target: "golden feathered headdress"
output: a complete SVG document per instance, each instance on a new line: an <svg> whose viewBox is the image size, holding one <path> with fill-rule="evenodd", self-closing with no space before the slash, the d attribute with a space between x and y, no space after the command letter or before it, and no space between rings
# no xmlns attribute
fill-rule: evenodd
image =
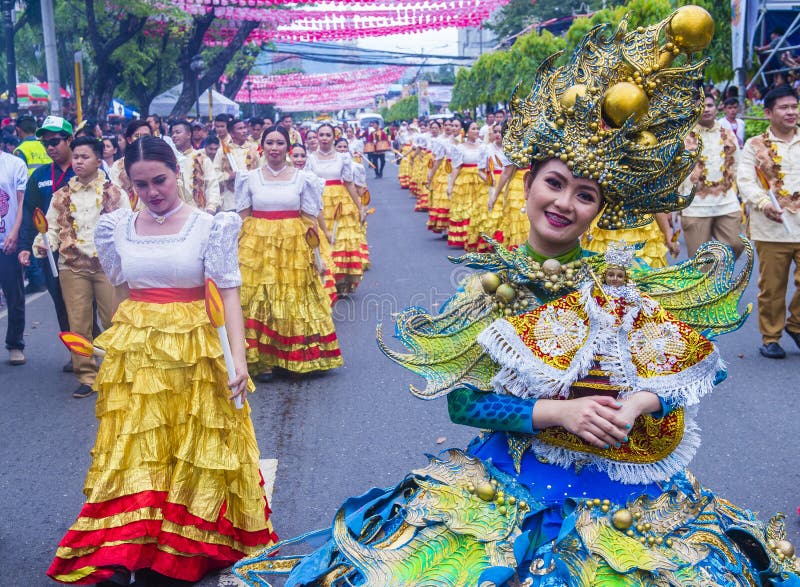
<svg viewBox="0 0 800 587"><path fill-rule="evenodd" d="M687 152L683 142L703 111L702 71L708 59L690 63L691 54L704 49L713 37L714 21L705 9L691 5L680 8L660 23L628 32L625 18L612 36L604 36L605 24L592 29L576 48L568 64L556 68L559 52L540 64L529 97L521 97L518 85L511 98L509 119L504 137L504 150L514 164L522 168L553 158L564 161L576 176L598 180L607 204L598 222L601 228L613 229L640 226L651 221L653 213L679 210L689 205L694 194L682 196L675 191L694 167L700 149ZM683 52L686 56L685 64L673 67L673 60Z"/></svg>

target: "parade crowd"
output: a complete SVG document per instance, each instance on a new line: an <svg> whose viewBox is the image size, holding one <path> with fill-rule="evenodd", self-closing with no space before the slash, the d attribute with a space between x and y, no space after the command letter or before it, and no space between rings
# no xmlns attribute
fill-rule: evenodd
<svg viewBox="0 0 800 587"><path fill-rule="evenodd" d="M6 347L11 365L24 365L25 294L48 290L60 331L76 333L96 349L96 355L74 353L63 369L76 377L75 398L97 397L98 433L84 490L88 500L58 548L48 575L65 583L169 585L198 579L276 542L258 466L258 449L246 399L254 383L334 369L343 365L331 307L338 298L354 295L371 262L367 236L368 217L374 210L366 176L383 177L388 160L397 164L399 184L414 197L414 210L426 214L427 229L446 239L446 246L472 253L492 253L496 245L533 252L529 169L517 167L502 148L509 114L499 108L480 121L452 117L418 118L384 130L377 122L364 129L326 123L298 130L290 114L277 121L216 116L211 131L202 123L151 117L115 127L92 122L77 126L58 116L20 118L7 127L0 157L0 280L8 312ZM681 231L690 259L710 240L722 241L739 257L746 247L739 234L752 238L759 258L758 317L762 356L777 360L787 355L780 343L784 331L800 348L800 288L786 305L788 283L800 284L800 138L797 128L798 99L791 86L778 86L763 97L768 130L745 141L737 102L708 95L695 107L703 113L683 144L698 162L679 190L695 199L681 212L657 212L644 227L610 229L598 214L579 238L584 251L603 255L618 240L638 247L635 257L642 266L662 268L679 255ZM215 301L222 307L232 358L207 317ZM639 134L641 147L654 147L656 135Z"/></svg>

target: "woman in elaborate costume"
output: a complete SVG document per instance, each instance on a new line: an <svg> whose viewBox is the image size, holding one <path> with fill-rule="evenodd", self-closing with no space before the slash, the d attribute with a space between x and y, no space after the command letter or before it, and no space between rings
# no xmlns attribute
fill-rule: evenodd
<svg viewBox="0 0 800 587"><path fill-rule="evenodd" d="M222 568L278 540L271 528L249 405L236 409L231 395L245 398L249 387L238 287L241 282L236 245L241 220L236 214L221 212L214 217L182 203L178 191L178 166L174 152L163 140L147 136L129 145L125 154L126 173L145 208L137 213L125 208L103 216L98 223L94 237L100 264L120 297L126 297L114 315L112 327L93 342L106 352L96 381L98 430L84 490L86 500L79 517L62 540L47 575L64 583L118 585L143 584L156 573L173 581L197 581L210 571ZM215 280L220 289L236 371L229 381L220 340L205 311L204 284L207 277Z"/></svg>
<svg viewBox="0 0 800 587"><path fill-rule="evenodd" d="M687 585L781 587L800 585L796 559L780 514L766 524L704 487L685 469L700 441L692 413L700 399L726 376L712 337L737 329L747 316L736 309L752 270L753 248L747 245L745 270L733 273L734 256L726 245L707 242L693 260L661 271L628 272L625 249L596 257L580 249L579 238L599 213L599 225L614 228L644 224L651 214L685 208L692 198L674 193L695 163L699 153L686 151L682 140L695 123L704 63L687 59L709 43L714 22L704 9L685 5L659 24L629 32L624 19L615 34L604 36L602 26L589 32L568 63L557 68L553 57L540 66L529 98L513 94L504 150L518 167L532 166L526 180L526 209L532 227L527 245L513 252L497 246L493 253L467 255L458 261L485 272L470 278L437 316L413 307L397 317L396 332L408 355L381 346L388 356L426 379L426 387L411 392L426 399L447 395L452 421L485 430L465 451L449 450L390 489L375 489L344 502L331 528L280 544L234 566L247 585L265 585L268 574L288 574L287 587L303 585L359 586L450 585L561 587L608 586L683 587ZM322 546L305 557L274 557L275 551L306 540ZM658 146L644 147L635 139L642 132L654 133Z"/></svg>
<svg viewBox="0 0 800 587"><path fill-rule="evenodd" d="M527 242L530 226L525 207L525 200L524 179L527 169L519 168L515 165L502 153L497 153L503 165L503 170L493 189L489 199L489 208L492 212L498 205L501 211L501 221L499 230L503 237L503 244L506 248L513 249ZM497 202L502 196L502 201Z"/></svg>
<svg viewBox="0 0 800 587"><path fill-rule="evenodd" d="M417 198L417 202L414 209L415 212L427 212L430 204L429 200L430 194L427 179L429 171L433 165L432 150L432 143L439 135L440 127L439 123L434 121L429 124L422 122L420 124L421 131L416 138L417 153L414 160L415 164L414 180L411 185L416 187L415 194Z"/></svg>
<svg viewBox="0 0 800 587"><path fill-rule="evenodd" d="M320 229L318 236L320 243L319 247L323 262L325 266L324 281L324 288L331 301L332 306L338 299L335 281L333 277L333 272L334 264L332 258L332 249L330 243L331 237L331 233L324 220L324 213L321 209L317 217L317 223ZM292 164L297 170L305 170L306 173L314 177L312 171L306 170L307 156L308 152L303 144L297 143L291 146L289 157ZM324 190L324 180L316 178L321 184Z"/></svg>
<svg viewBox="0 0 800 587"><path fill-rule="evenodd" d="M410 159L409 155L412 149L412 144L413 138L416 132L416 128L409 125L404 121L398 134L399 150L398 181L402 189L409 189L411 178Z"/></svg>
<svg viewBox="0 0 800 587"><path fill-rule="evenodd" d="M324 267L316 266L314 254L306 239L308 227L318 233L316 218L321 211L322 185L317 178L288 165L286 161L289 141L288 132L282 127L275 126L265 129L262 135L265 165L250 173L237 186L237 210L244 220L239 240L239 260L242 273L241 304L245 319L248 369L260 380L269 380L275 367L294 373L331 370L343 364L333 322L329 297L325 292L320 275L324 275Z"/></svg>
<svg viewBox="0 0 800 587"><path fill-rule="evenodd" d="M487 161L485 146L478 138L478 123L468 122L464 124L467 138L453 150L452 161L452 169L447 190L450 201L448 239L449 246L475 250L482 220L488 215L488 187L485 174ZM473 241L469 240L472 235Z"/></svg>
<svg viewBox="0 0 800 587"><path fill-rule="evenodd" d="M339 296L354 293L363 276L365 259L363 251L364 235L362 224L365 213L353 181L353 170L352 159L348 153L337 153L334 144L334 130L330 124L324 123L317 128L319 147L317 151L309 154L307 166L315 175L326 181L322 199L326 225L332 230L333 259L335 266L334 275ZM337 219L337 208L340 212Z"/></svg>

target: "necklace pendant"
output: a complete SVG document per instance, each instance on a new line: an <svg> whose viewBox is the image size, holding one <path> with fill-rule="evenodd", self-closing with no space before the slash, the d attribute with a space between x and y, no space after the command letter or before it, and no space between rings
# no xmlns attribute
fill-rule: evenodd
<svg viewBox="0 0 800 587"><path fill-rule="evenodd" d="M163 225L166 220L166 216L155 216L153 217L156 223L160 225Z"/></svg>

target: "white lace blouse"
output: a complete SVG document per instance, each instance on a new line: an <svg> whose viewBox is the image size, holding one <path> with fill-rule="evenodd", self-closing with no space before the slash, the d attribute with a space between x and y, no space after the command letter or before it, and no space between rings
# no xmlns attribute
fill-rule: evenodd
<svg viewBox="0 0 800 587"><path fill-rule="evenodd" d="M486 169L487 165L487 152L484 145L480 145L476 147L468 147L463 144L459 144L452 152L452 164L454 168L466 165L476 165L481 169Z"/></svg>
<svg viewBox="0 0 800 587"><path fill-rule="evenodd" d="M219 212L215 217L195 208L179 232L171 235L141 236L136 233L134 222L139 212L132 212L126 208L101 216L94 233L95 244L102 267L111 283L116 286L125 283L132 289L155 288L190 288L203 286L207 277L213 279L221 289L241 286L241 276L238 263L238 236L242 221L236 213Z"/></svg>
<svg viewBox="0 0 800 587"><path fill-rule="evenodd" d="M336 152L334 157L330 159L322 159L318 158L318 153L314 152L309 154L307 160L307 167L317 176L325 180L340 180L348 182L353 182L353 165L351 156L349 154Z"/></svg>
<svg viewBox="0 0 800 587"><path fill-rule="evenodd" d="M271 181L266 180L261 169L257 169L247 174L241 182L237 182L236 191L236 210L241 211L250 208L255 211L291 211L298 210L315 218L322 210L322 192L324 185L314 174L296 170L291 180Z"/></svg>

